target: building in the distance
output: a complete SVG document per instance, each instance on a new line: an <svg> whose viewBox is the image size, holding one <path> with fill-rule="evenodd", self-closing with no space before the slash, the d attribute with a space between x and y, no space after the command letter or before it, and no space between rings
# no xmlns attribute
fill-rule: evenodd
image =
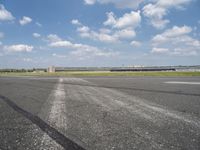
<svg viewBox="0 0 200 150"><path fill-rule="evenodd" d="M47 72L52 73L56 71L56 68L53 66L51 66L47 68Z"/></svg>

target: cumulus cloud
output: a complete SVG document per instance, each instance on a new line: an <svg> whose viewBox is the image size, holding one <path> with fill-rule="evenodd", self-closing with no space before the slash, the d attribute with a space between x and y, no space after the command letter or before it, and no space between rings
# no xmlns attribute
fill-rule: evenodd
<svg viewBox="0 0 200 150"><path fill-rule="evenodd" d="M151 52L152 53L165 53L169 52L169 49L165 48L156 48L156 47L152 49Z"/></svg>
<svg viewBox="0 0 200 150"><path fill-rule="evenodd" d="M86 26L82 26L82 27L77 28L77 31L83 33L91 31L90 30L90 28Z"/></svg>
<svg viewBox="0 0 200 150"><path fill-rule="evenodd" d="M92 5L97 1L95 0L84 0L85 2L85 4Z"/></svg>
<svg viewBox="0 0 200 150"><path fill-rule="evenodd" d="M67 41L56 41L51 43L50 42L49 46L54 47L71 47L72 48L74 46L71 42Z"/></svg>
<svg viewBox="0 0 200 150"><path fill-rule="evenodd" d="M92 39L93 40L97 40L103 42L110 43L118 41L118 39L114 36L109 34L112 32L108 29L100 29L100 31L95 31L91 30L88 26L81 25L83 26L78 27L77 30L77 31L81 37L86 38Z"/></svg>
<svg viewBox="0 0 200 150"><path fill-rule="evenodd" d="M30 17L24 16L23 17L20 21L19 19L19 23L22 25L25 25L31 23L32 21L32 19Z"/></svg>
<svg viewBox="0 0 200 150"><path fill-rule="evenodd" d="M197 55L200 51L200 41L190 36L192 35L190 35L192 32L192 28L188 26L184 26L178 27L179 26L175 26L170 29L165 30L163 33L155 35L152 39L152 43L153 47L154 47L152 51L153 53L157 53L164 52L171 55L178 55L182 56L193 55ZM168 49L168 51L164 51L164 49ZM160 47L158 50L157 47Z"/></svg>
<svg viewBox="0 0 200 150"><path fill-rule="evenodd" d="M53 42L61 41L61 38L55 34L50 34L47 36L47 40L52 43Z"/></svg>
<svg viewBox="0 0 200 150"><path fill-rule="evenodd" d="M74 25L80 25L82 24L78 21L80 20L74 19L70 22Z"/></svg>
<svg viewBox="0 0 200 150"><path fill-rule="evenodd" d="M89 38L93 40L97 40L102 42L109 43L117 42L118 40L117 38L113 36L106 33L92 31L92 30L87 31L89 32L81 32L79 33L81 37L84 37Z"/></svg>
<svg viewBox="0 0 200 150"><path fill-rule="evenodd" d="M110 51L106 50L102 50L94 46L87 45L85 44L77 43L73 43L69 41L65 40L62 40L61 37L59 41L50 42L49 45L51 47L59 48L60 47L65 48L72 49L74 50L70 52L70 56L71 55L75 56L79 58L98 57L107 57L114 56L118 55L118 52Z"/></svg>
<svg viewBox="0 0 200 150"><path fill-rule="evenodd" d="M159 34L153 37L152 42L153 40L154 44L158 44L165 43L170 41L175 40L174 42L178 40L177 38L180 38L181 35L181 38L185 35L191 32L192 30L192 28L187 26L177 27L179 26L174 26L173 28L169 29L168 29L161 34Z"/></svg>
<svg viewBox="0 0 200 150"><path fill-rule="evenodd" d="M178 9L183 7L185 5L192 1L193 0L156 0L155 3L151 4L153 3L148 4L143 7L143 14L148 18L149 18L151 25L158 29L161 29L165 27L170 21L168 19L164 19L165 16L169 13L169 9L174 8Z"/></svg>
<svg viewBox="0 0 200 150"><path fill-rule="evenodd" d="M84 38L88 38L90 39L99 41L107 43L114 43L120 41L120 39L129 38L134 37L135 36L135 32L131 30L126 30L118 31L114 33L106 33L103 31L95 32L97 31L88 30L90 31L84 32L80 32L79 30L79 35Z"/></svg>
<svg viewBox="0 0 200 150"><path fill-rule="evenodd" d="M162 7L157 6L153 4L149 4L145 6L144 5L143 12L144 16L148 17L150 19L150 23L156 28L161 29L165 27L170 21L166 19L163 19L163 18L167 13L167 9Z"/></svg>
<svg viewBox="0 0 200 150"><path fill-rule="evenodd" d="M4 5L0 4L0 21L9 21L14 20L14 18L12 14L12 13L5 9Z"/></svg>
<svg viewBox="0 0 200 150"><path fill-rule="evenodd" d="M107 19L104 23L105 26L109 26L107 25L114 26L112 25L116 24L116 17L113 12L109 12L105 14L107 14Z"/></svg>
<svg viewBox="0 0 200 150"><path fill-rule="evenodd" d="M131 8L135 9L138 8L138 7L141 3L145 1L146 0L84 0L85 4L92 5L96 3L105 4L109 4L109 3L113 4L118 8Z"/></svg>
<svg viewBox="0 0 200 150"><path fill-rule="evenodd" d="M38 33L33 33L33 37L38 38L42 36Z"/></svg>
<svg viewBox="0 0 200 150"><path fill-rule="evenodd" d="M129 12L131 13L127 13L122 16L123 17L118 18L115 16L113 12L107 13L107 19L103 24L112 28L110 29L107 28L109 27L99 29L98 31L91 30L88 26L83 26L85 25L81 24L77 19L74 24L77 25L77 23L79 23L77 29L77 31L81 37L85 38L89 38L93 40L97 40L102 42L111 43L118 42L121 40L126 39L130 39L135 37L136 35L135 28L138 27L141 21L140 11L135 12L133 11Z"/></svg>
<svg viewBox="0 0 200 150"><path fill-rule="evenodd" d="M115 32L113 36L119 39L128 39L132 38L136 36L136 34L134 30L130 28L126 28L128 29L123 29Z"/></svg>
<svg viewBox="0 0 200 150"><path fill-rule="evenodd" d="M125 13L122 17L118 18L115 16L113 12L111 12L107 13L107 19L104 23L105 26L111 26L115 28L123 28L130 27L134 28L138 26L140 24L141 20L141 18L140 11L134 12L136 11L132 11L129 13Z"/></svg>
<svg viewBox="0 0 200 150"><path fill-rule="evenodd" d="M4 50L8 52L31 52L32 51L34 47L30 45L21 44L18 44L14 45L4 46Z"/></svg>
<svg viewBox="0 0 200 150"><path fill-rule="evenodd" d="M135 47L140 47L142 45L141 42L137 41L133 41L129 44Z"/></svg>

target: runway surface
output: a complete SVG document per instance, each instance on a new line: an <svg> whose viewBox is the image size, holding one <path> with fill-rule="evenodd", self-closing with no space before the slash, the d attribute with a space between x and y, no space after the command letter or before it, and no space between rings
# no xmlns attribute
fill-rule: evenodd
<svg viewBox="0 0 200 150"><path fill-rule="evenodd" d="M200 150L200 77L102 77L69 78L59 77L51 77L47 78L31 77L0 77L0 150L26 150L30 149L43 150L64 150L62 149L79 150L131 150L135 149L146 150Z"/></svg>

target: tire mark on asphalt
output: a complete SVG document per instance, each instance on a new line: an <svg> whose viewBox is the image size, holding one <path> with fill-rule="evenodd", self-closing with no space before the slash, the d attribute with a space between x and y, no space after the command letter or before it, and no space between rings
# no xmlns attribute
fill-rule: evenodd
<svg viewBox="0 0 200 150"><path fill-rule="evenodd" d="M40 118L21 108L11 100L9 98L2 95L0 95L0 99L1 99L14 110L19 113L21 114L28 119L34 124L36 125L50 137L57 143L63 147L64 149L77 150L85 150L85 149L74 142L66 137L61 133L57 130L49 125Z"/></svg>

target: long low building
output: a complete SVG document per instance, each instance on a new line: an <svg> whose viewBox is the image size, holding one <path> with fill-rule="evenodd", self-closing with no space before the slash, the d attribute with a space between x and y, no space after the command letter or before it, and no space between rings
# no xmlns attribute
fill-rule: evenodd
<svg viewBox="0 0 200 150"><path fill-rule="evenodd" d="M200 66L159 66L139 67L58 67L50 66L52 67L48 67L47 71L50 72L55 72L72 71L109 71L113 72L126 71L200 71Z"/></svg>
<svg viewBox="0 0 200 150"><path fill-rule="evenodd" d="M126 71L124 72L133 71L176 71L176 69L174 68L147 68L143 67L145 68L116 68L109 70L112 72L117 72Z"/></svg>

